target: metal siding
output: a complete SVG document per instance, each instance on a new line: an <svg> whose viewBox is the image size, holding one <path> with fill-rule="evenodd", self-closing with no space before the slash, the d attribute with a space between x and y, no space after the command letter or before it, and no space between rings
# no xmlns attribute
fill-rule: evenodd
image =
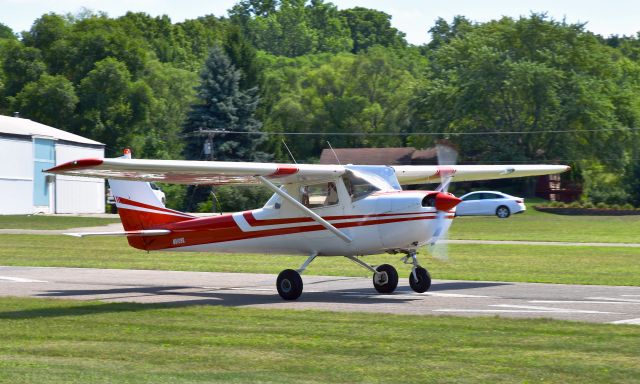
<svg viewBox="0 0 640 384"><path fill-rule="evenodd" d="M105 209L105 184L103 179L56 175L56 213L104 213ZM56 163L59 164L83 158L104 158L104 149L98 149L74 146L73 145L57 143L56 148Z"/></svg>
<svg viewBox="0 0 640 384"><path fill-rule="evenodd" d="M33 204L33 145L32 141L21 140L6 138L0 138L0 215L13 214L30 214L34 212Z"/></svg>

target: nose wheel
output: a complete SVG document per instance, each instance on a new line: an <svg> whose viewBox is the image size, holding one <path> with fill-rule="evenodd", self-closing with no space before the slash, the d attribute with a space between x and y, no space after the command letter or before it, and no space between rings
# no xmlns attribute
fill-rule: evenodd
<svg viewBox="0 0 640 384"><path fill-rule="evenodd" d="M425 268L421 267L416 267L418 268L414 268L410 274L409 279L410 286L415 292L419 293L423 293L429 290L431 283L431 278L429 272Z"/></svg>
<svg viewBox="0 0 640 384"><path fill-rule="evenodd" d="M414 250L408 252L406 256L402 259L405 264L412 264L412 270L409 276L409 280L410 286L412 290L418 293L423 293L429 290L431 286L431 277L428 271L420 265L417 259L416 251Z"/></svg>

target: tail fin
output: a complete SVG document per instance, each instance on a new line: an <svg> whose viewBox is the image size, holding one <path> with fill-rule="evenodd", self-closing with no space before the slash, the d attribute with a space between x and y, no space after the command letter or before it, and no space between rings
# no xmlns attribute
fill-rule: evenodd
<svg viewBox="0 0 640 384"><path fill-rule="evenodd" d="M194 218L193 216L177 211L166 208L154 193L148 182L127 181L119 180L109 180L109 184L125 231L133 231L157 228L165 224L188 220Z"/></svg>
<svg viewBox="0 0 640 384"><path fill-rule="evenodd" d="M192 219L194 216L166 208L154 193L153 190L148 182L113 180L108 180L111 192L115 200L122 223L125 231L137 231L157 228L162 225ZM130 150L125 150L125 154L122 158L131 158Z"/></svg>

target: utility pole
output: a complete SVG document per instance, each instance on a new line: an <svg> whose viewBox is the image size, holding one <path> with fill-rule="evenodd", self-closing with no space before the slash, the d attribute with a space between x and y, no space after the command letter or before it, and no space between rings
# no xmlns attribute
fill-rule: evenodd
<svg viewBox="0 0 640 384"><path fill-rule="evenodd" d="M213 147L213 143L214 135L224 133L228 132L224 129L205 129L199 128L198 130L183 135L183 137L204 137L205 139L203 145L203 153L205 157L205 160L211 161L215 160L215 155Z"/></svg>

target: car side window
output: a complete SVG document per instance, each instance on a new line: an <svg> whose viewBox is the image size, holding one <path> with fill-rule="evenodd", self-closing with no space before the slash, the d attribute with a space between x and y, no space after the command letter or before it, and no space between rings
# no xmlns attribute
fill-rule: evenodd
<svg viewBox="0 0 640 384"><path fill-rule="evenodd" d="M479 200L481 194L480 194L477 193L466 196L463 200L466 201L472 201Z"/></svg>
<svg viewBox="0 0 640 384"><path fill-rule="evenodd" d="M317 208L335 205L339 202L336 183L332 182L327 183L317 184L302 186L300 189L300 200L302 204L309 208Z"/></svg>
<svg viewBox="0 0 640 384"><path fill-rule="evenodd" d="M496 194L490 193L484 193L483 199L497 199L501 198L501 196Z"/></svg>

